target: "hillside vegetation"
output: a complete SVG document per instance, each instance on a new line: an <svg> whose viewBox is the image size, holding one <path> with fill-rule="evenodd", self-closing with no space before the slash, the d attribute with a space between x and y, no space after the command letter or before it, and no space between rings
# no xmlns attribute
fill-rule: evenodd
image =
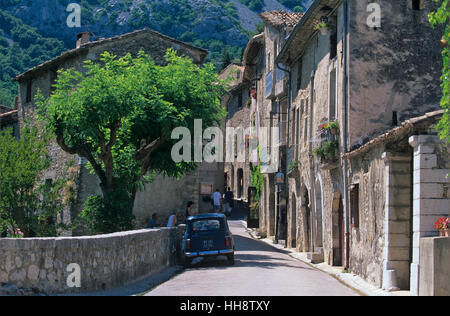
<svg viewBox="0 0 450 316"><path fill-rule="evenodd" d="M257 27L261 22L256 13L269 10L304 10L313 0L108 0L41 0L37 1L25 0L1 0L0 5L0 104L11 105L16 94L16 84L11 82L11 78L34 66L59 54L65 50L74 48L76 34L82 31L90 31L93 35L93 39L110 37L148 27L164 34L209 50L208 62L213 62L218 70L222 69L224 63L241 58L245 46L251 36L261 29ZM80 3L82 10L82 28L69 28L66 23L68 13L66 9L69 3Z"/></svg>

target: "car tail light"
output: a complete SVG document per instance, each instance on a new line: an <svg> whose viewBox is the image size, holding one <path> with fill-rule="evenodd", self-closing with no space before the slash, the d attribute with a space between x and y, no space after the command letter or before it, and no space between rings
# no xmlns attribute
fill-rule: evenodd
<svg viewBox="0 0 450 316"><path fill-rule="evenodd" d="M192 240L188 239L186 241L186 249L190 249L191 247L191 241Z"/></svg>
<svg viewBox="0 0 450 316"><path fill-rule="evenodd" d="M225 240L226 247L229 248L231 247L231 238L230 237L226 237Z"/></svg>

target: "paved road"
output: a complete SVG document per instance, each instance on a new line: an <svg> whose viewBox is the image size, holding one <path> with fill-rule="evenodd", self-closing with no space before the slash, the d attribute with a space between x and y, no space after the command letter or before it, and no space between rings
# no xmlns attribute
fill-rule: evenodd
<svg viewBox="0 0 450 316"><path fill-rule="evenodd" d="M250 237L243 226L242 222L236 220L228 222L235 238L236 247L235 266L228 266L226 259L205 260L198 263L146 294L148 296L353 296L358 295L354 291L342 284L332 277L301 262L260 241L255 240Z"/></svg>

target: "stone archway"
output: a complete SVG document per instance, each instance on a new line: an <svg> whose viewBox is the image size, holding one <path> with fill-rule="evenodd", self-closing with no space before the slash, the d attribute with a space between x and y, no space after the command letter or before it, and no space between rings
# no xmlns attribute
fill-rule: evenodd
<svg viewBox="0 0 450 316"><path fill-rule="evenodd" d="M299 228L297 242L297 246L299 251L304 252L309 252L311 248L311 211L309 191L307 187L303 184L300 190L300 211Z"/></svg>

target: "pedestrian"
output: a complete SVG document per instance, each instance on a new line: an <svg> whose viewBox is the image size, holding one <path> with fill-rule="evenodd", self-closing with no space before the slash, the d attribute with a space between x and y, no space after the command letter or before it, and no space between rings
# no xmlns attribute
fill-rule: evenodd
<svg viewBox="0 0 450 316"><path fill-rule="evenodd" d="M147 226L147 228L150 229L155 228L161 226L158 223L158 215L159 214L155 213L151 215L153 216L152 217L149 221L148 219Z"/></svg>
<svg viewBox="0 0 450 316"><path fill-rule="evenodd" d="M193 206L194 206L194 202L190 201L187 203L186 212L185 210L185 215L186 219L189 217L194 215Z"/></svg>
<svg viewBox="0 0 450 316"><path fill-rule="evenodd" d="M169 218L168 222L167 227L176 227L177 223L177 211L175 210L173 210Z"/></svg>
<svg viewBox="0 0 450 316"><path fill-rule="evenodd" d="M211 197L213 201L213 211L219 213L220 213L221 207L222 196L219 189L217 189L213 194Z"/></svg>
<svg viewBox="0 0 450 316"><path fill-rule="evenodd" d="M234 202L234 195L230 187L227 187L227 191L225 192L224 197L225 202L224 205L227 216L231 216L232 211Z"/></svg>

